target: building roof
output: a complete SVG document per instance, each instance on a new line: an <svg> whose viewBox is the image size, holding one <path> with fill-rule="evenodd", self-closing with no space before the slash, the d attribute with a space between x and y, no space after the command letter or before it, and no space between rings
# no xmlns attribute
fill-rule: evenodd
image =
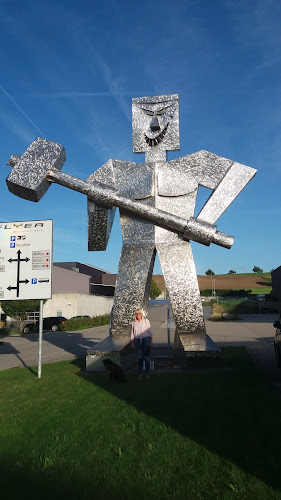
<svg viewBox="0 0 281 500"><path fill-rule="evenodd" d="M77 261L64 261L62 262L54 262L53 265L55 265L59 267L65 267L69 268L71 266L75 267L84 266L88 267L95 270L100 271L107 274L111 274L111 273L105 270L92 265L88 264L81 263Z"/></svg>

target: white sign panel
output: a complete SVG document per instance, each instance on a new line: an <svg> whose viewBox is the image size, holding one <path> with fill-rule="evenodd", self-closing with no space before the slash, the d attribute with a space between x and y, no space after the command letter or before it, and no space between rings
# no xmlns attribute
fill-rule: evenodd
<svg viewBox="0 0 281 500"><path fill-rule="evenodd" d="M29 221L0 223L0 301L7 300L44 299L51 298L52 272L52 253L53 231L53 220L44 220L42 221Z"/></svg>

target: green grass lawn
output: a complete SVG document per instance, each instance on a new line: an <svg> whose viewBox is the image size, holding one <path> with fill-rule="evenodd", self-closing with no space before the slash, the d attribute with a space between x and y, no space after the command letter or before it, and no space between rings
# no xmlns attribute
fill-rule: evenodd
<svg viewBox="0 0 281 500"><path fill-rule="evenodd" d="M212 306L212 314L209 319L212 321L225 321L223 314L226 313L231 315L233 319L239 319L241 314L257 314L259 310L258 307L258 303L255 301L246 301L242 299L222 300L222 298L219 302L213 301Z"/></svg>
<svg viewBox="0 0 281 500"><path fill-rule="evenodd" d="M255 272L249 273L235 273L231 275L234 276L252 276L261 277L267 281L270 280L271 282L271 277L269 277L267 278L268 275L271 275L271 273L269 270L268 272L258 273L253 273ZM228 274L217 274L213 276L227 276L230 274L226 273Z"/></svg>
<svg viewBox="0 0 281 500"><path fill-rule="evenodd" d="M251 293L254 294L268 294L272 293L272 287L268 286L269 287L265 287L255 288L251 289Z"/></svg>
<svg viewBox="0 0 281 500"><path fill-rule="evenodd" d="M281 435L280 431L281 411L281 397L253 364L244 348L224 348L221 370L207 369L175 374L155 374L148 380L138 381L136 376L129 375L125 384L109 383L107 375L97 374L79 375L82 360L43 365L42 379L36 379L36 369L13 369L0 372L1 416L0 436L1 498L122 499L263 499L281 499Z"/></svg>

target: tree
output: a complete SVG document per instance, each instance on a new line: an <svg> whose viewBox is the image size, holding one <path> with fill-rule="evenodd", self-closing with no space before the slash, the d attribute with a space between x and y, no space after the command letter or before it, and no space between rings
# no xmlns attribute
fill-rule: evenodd
<svg viewBox="0 0 281 500"><path fill-rule="evenodd" d="M263 270L257 266L254 266L253 271L255 273L263 273Z"/></svg>
<svg viewBox="0 0 281 500"><path fill-rule="evenodd" d="M231 270L227 273L230 274L234 274L237 272L235 270Z"/></svg>
<svg viewBox="0 0 281 500"><path fill-rule="evenodd" d="M215 275L215 273L210 269L209 269L204 273L207 275Z"/></svg>
<svg viewBox="0 0 281 500"><path fill-rule="evenodd" d="M155 300L161 293L162 292L155 281L155 280L152 279L150 293L150 298L153 300Z"/></svg>
<svg viewBox="0 0 281 500"><path fill-rule="evenodd" d="M39 307L40 301L38 300L10 300L1 302L1 307L5 314L10 317L20 322L20 329L24 328L22 322L26 320L28 312L39 311Z"/></svg>

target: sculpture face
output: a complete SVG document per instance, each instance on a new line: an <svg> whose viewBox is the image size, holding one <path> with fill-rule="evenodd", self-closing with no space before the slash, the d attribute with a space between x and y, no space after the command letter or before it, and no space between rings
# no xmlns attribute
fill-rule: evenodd
<svg viewBox="0 0 281 500"><path fill-rule="evenodd" d="M176 150L180 148L179 137L179 111L178 94L168 95L150 97L136 98L132 100L132 116L133 138L133 152L146 152L152 150Z"/></svg>

